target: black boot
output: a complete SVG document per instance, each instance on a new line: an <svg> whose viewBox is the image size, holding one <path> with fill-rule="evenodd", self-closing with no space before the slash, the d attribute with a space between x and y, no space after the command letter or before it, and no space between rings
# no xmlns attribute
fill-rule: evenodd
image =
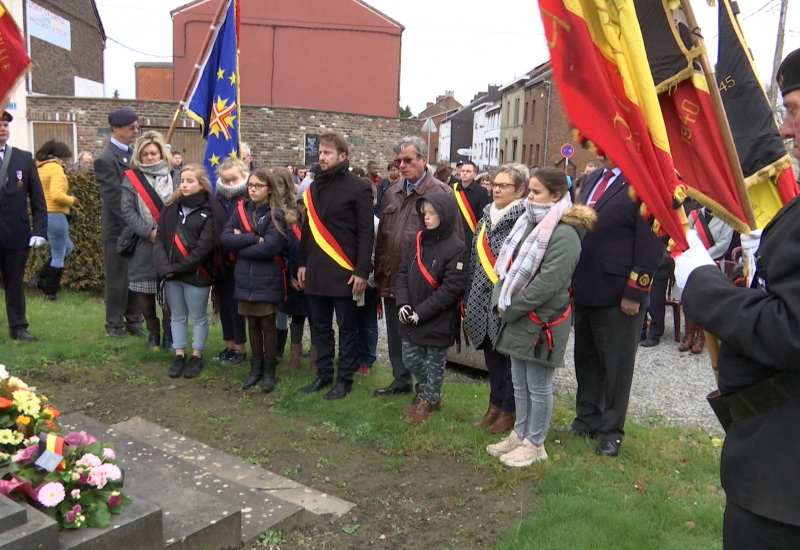
<svg viewBox="0 0 800 550"><path fill-rule="evenodd" d="M36 276L33 277L28 281L27 286L30 288L36 288L40 290L43 290L42 286L45 278L47 275L50 264L51 258L48 258L48 260L39 270Z"/></svg>
<svg viewBox="0 0 800 550"><path fill-rule="evenodd" d="M171 335L164 334L162 339L161 346L161 350L167 353L174 353L174 350Z"/></svg>
<svg viewBox="0 0 800 550"><path fill-rule="evenodd" d="M148 335L148 340L147 349L150 350L155 350L155 351L159 350L159 344L160 336L159 332L155 332Z"/></svg>
<svg viewBox="0 0 800 550"><path fill-rule="evenodd" d="M277 363L282 360L285 346L287 339L288 334L288 330L280 329L276 329L276 338L277 342L276 351L277 351L276 356Z"/></svg>
<svg viewBox="0 0 800 550"><path fill-rule="evenodd" d="M42 282L42 290L45 294L45 300L56 301L57 299L57 293L60 288L60 282L63 272L63 268L57 268L47 265L46 274Z"/></svg>
<svg viewBox="0 0 800 550"><path fill-rule="evenodd" d="M271 392L275 389L276 377L276 370L277 360L268 360L266 356L262 356L263 363L264 365L263 378L261 382L261 391L267 393Z"/></svg>
<svg viewBox="0 0 800 550"><path fill-rule="evenodd" d="M250 356L250 372L247 378L241 384L242 389L247 389L257 384L262 378L264 374L264 356Z"/></svg>

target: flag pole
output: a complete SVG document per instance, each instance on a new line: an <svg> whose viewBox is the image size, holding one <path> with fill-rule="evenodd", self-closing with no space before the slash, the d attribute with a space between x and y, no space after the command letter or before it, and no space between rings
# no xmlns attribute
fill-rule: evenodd
<svg viewBox="0 0 800 550"><path fill-rule="evenodd" d="M741 166L735 146L730 126L724 108L715 74L708 57L700 30L689 0L680 0L680 4L684 12L693 40L693 44L702 48L704 52L698 57L709 89L709 93L725 147L729 163L733 173L737 190L745 219L752 230L757 229L757 225L747 191Z"/></svg>
<svg viewBox="0 0 800 550"><path fill-rule="evenodd" d="M187 101L192 89L200 75L201 64L212 45L212 38L218 26L229 0L222 0L213 19L197 60L194 66L186 87L173 117L165 139L166 143L170 143L176 127L178 119Z"/></svg>

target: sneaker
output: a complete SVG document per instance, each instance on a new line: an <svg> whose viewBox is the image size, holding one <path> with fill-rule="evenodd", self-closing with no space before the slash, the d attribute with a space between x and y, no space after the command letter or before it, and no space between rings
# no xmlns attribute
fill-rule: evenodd
<svg viewBox="0 0 800 550"><path fill-rule="evenodd" d="M186 364L186 359L185 355L174 355L173 361L168 370L168 376L171 378L176 378L180 377L184 368Z"/></svg>
<svg viewBox="0 0 800 550"><path fill-rule="evenodd" d="M223 351L216 355L211 358L212 361L225 362L229 360L235 351L234 349L226 347Z"/></svg>
<svg viewBox="0 0 800 550"><path fill-rule="evenodd" d="M192 354L189 358L188 365L185 370L183 374L184 378L190 379L197 377L200 373L204 366L203 358Z"/></svg>
<svg viewBox="0 0 800 550"><path fill-rule="evenodd" d="M489 454L493 456L499 457L512 451L522 444L522 440L513 429L509 435L498 443L488 445L486 449Z"/></svg>
<svg viewBox="0 0 800 550"><path fill-rule="evenodd" d="M227 359L222 361L226 365L234 366L242 363L247 356L246 352L241 352L234 349L230 349L230 352Z"/></svg>
<svg viewBox="0 0 800 550"><path fill-rule="evenodd" d="M357 375L361 376L365 376L371 373L371 367L367 365L360 365L354 374Z"/></svg>
<svg viewBox="0 0 800 550"><path fill-rule="evenodd" d="M548 456L543 445L539 446L532 444L529 440L525 439L516 448L509 452L500 456L500 460L503 464L514 467L522 467L527 466L537 461L547 460Z"/></svg>

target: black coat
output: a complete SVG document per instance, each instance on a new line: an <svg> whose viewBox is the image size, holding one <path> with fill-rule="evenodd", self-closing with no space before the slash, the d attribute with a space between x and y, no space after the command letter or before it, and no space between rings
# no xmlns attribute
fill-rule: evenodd
<svg viewBox="0 0 800 550"><path fill-rule="evenodd" d="M237 254L236 264L234 273L235 285L234 297L239 300L253 302L279 303L286 299L286 272L276 260L276 256L281 257L282 262L287 239L287 229L281 208L274 213L279 227L273 224L268 201L256 207L248 198L244 204L250 227L255 230L255 234L246 231L237 212L231 215L222 232L220 240L223 249ZM233 229L238 229L242 232L236 235ZM259 242L259 237L263 237L263 241Z"/></svg>
<svg viewBox="0 0 800 550"><path fill-rule="evenodd" d="M682 297L687 316L720 339L719 364L719 390L725 395L741 390L784 370L797 371L800 366L800 245L800 197L795 197L781 209L764 230L756 257L757 269L754 280L763 279L766 289L736 287L717 267L707 266L692 271ZM733 423L726 434L721 457L721 480L728 500L755 514L784 523L800 526L800 507L796 504L800 490L800 477L797 473L800 462L800 441L797 430L800 419L800 399L795 399L767 412Z"/></svg>
<svg viewBox="0 0 800 550"><path fill-rule="evenodd" d="M309 304L304 291L298 291L288 285L287 298L285 302L281 304L280 311L289 315L311 317L311 312ZM290 280L297 280L297 256L300 244L300 239L297 232L302 232L302 222L298 221L297 223L289 227L286 254Z"/></svg>
<svg viewBox="0 0 800 550"><path fill-rule="evenodd" d="M492 199L484 187L480 185L477 181L473 181L467 188L463 187L463 183L459 182L455 184L454 191L456 193L463 190L477 223L482 217L484 212L484 208L492 202ZM462 222L464 233L464 241L469 249L471 249L474 233L459 207L459 216Z"/></svg>
<svg viewBox="0 0 800 550"><path fill-rule="evenodd" d="M108 243L115 243L126 225L120 209L122 185L124 178L124 171L129 168L130 155L109 141L106 146L94 160L94 168L95 176L99 184L99 190L102 201L101 214L101 231L103 242Z"/></svg>
<svg viewBox="0 0 800 550"><path fill-rule="evenodd" d="M28 248L31 235L47 238L47 211L43 192L38 173L32 157L31 153L7 145L6 155L10 155L6 176L0 183L0 248L11 250L23 250ZM27 206L30 200L30 214Z"/></svg>
<svg viewBox="0 0 800 550"><path fill-rule="evenodd" d="M157 273L161 276L171 273L175 275L169 280L178 280L194 286L211 286L214 269L213 256L223 225L227 218L224 210L208 192L201 191L203 199L201 203L190 210L188 214L184 214L181 199L166 206L161 212L155 242L153 248L153 260ZM184 257L175 242L174 236L176 232L189 255Z"/></svg>
<svg viewBox="0 0 800 550"><path fill-rule="evenodd" d="M400 325L400 337L419 345L437 347L449 347L454 343L460 323L459 301L467 284L469 257L461 239L454 234L454 228L458 220L457 205L450 194L436 193L417 200L417 212L424 201L430 202L440 216L440 224L437 228L422 231L420 247L422 264L440 286L435 289L422 274L417 261L416 239L413 239L399 269L395 296L398 309L409 304L419 316L419 324Z"/></svg>
<svg viewBox="0 0 800 550"><path fill-rule="evenodd" d="M619 306L623 297L634 300L646 307L648 303L649 288L656 270L661 260L664 248L639 212L639 204L629 197L627 181L620 175L609 186L594 206L597 216L597 223L583 240L581 256L573 276L573 296L576 304L594 307L606 307ZM586 204L595 185L601 178L605 170L599 169L589 174L580 189L579 202Z"/></svg>
<svg viewBox="0 0 800 550"><path fill-rule="evenodd" d="M347 284L352 274L367 280L370 271L374 239L372 184L364 181L349 172L349 162L345 160L328 171L320 173L310 185L308 189L322 225L330 232L355 268L351 271L339 265L318 245L312 235L309 222L304 226L298 256L298 267L306 267L305 292L309 295L343 297L352 295L352 286Z"/></svg>

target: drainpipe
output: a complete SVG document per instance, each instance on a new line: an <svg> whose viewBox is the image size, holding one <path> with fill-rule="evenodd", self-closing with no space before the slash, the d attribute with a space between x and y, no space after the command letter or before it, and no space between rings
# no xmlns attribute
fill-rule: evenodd
<svg viewBox="0 0 800 550"><path fill-rule="evenodd" d="M543 83L547 86L548 94L547 111L546 118L545 137L544 150L543 165L546 166L547 154L548 148L549 128L551 101L552 85L550 81L544 80Z"/></svg>

